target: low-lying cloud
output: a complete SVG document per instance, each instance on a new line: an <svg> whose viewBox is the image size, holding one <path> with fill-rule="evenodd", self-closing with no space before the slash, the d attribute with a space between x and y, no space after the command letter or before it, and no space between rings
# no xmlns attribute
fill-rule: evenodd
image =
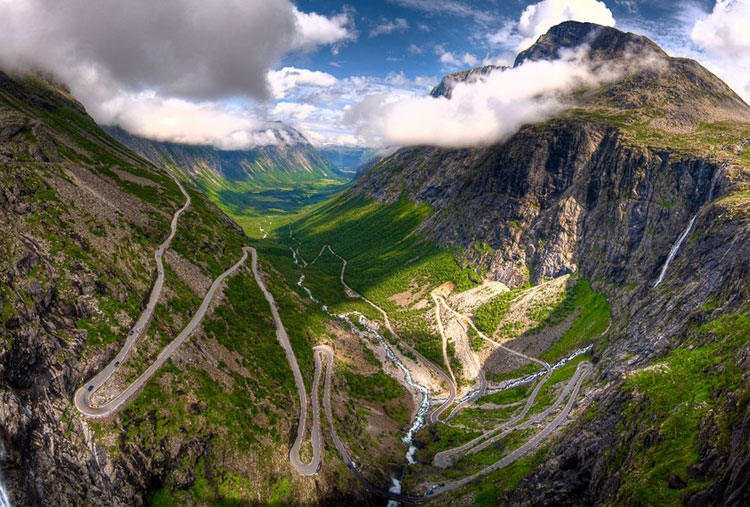
<svg viewBox="0 0 750 507"><path fill-rule="evenodd" d="M279 144L279 140L264 122L253 119L253 113L237 106L233 107L226 104L209 101L193 102L177 98L163 98L150 91L136 94L122 93L97 105L97 115L110 118L109 124L117 124L132 134L154 140L197 145L210 145L223 150L249 149L258 146Z"/></svg>
<svg viewBox="0 0 750 507"><path fill-rule="evenodd" d="M375 145L434 145L453 148L492 144L507 139L523 125L542 121L551 117L564 107L566 94L579 87L586 87L613 80L621 75L621 67L599 66L595 72L585 58L585 47L556 60L528 62L518 67L502 71L496 71L473 83L458 83L453 90L451 99L416 96L394 99L384 95L371 95L350 109L346 116L349 122L357 126L359 134Z"/></svg>
<svg viewBox="0 0 750 507"><path fill-rule="evenodd" d="M328 45L334 53L339 45L356 38L352 16L347 10L332 16L301 12L290 0L266 0L262 1L146 0L67 0L63 6L53 0L0 0L0 69L21 72L44 70L50 72L66 83L99 123L119 125L137 134L161 140L210 144L219 147L251 146L271 141L268 135L254 131L261 124L233 105L237 98L263 101L288 89L289 80L331 80L333 76L316 73L294 77L288 71L273 82L268 73L289 51L309 51Z"/></svg>

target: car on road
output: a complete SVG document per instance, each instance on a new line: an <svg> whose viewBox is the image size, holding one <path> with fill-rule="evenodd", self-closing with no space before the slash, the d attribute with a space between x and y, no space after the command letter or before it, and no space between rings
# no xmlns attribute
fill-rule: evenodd
<svg viewBox="0 0 750 507"><path fill-rule="evenodd" d="M132 335L134 334L134 332L132 329L129 334Z"/></svg>
<svg viewBox="0 0 750 507"><path fill-rule="evenodd" d="M91 385L88 387L88 391L92 391L94 387L95 386Z"/></svg>
<svg viewBox="0 0 750 507"><path fill-rule="evenodd" d="M116 366L118 366L120 363L120 361L117 361L113 364Z"/></svg>
<svg viewBox="0 0 750 507"><path fill-rule="evenodd" d="M427 495L431 495L433 494L433 490L431 489L427 491L426 494Z"/></svg>

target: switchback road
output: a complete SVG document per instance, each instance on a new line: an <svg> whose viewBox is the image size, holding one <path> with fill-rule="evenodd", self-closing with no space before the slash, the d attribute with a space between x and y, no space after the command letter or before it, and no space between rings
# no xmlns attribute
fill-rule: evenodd
<svg viewBox="0 0 750 507"><path fill-rule="evenodd" d="M101 406L92 406L89 400L90 396L103 382L97 385L90 382L86 384L76 392L74 400L77 409L83 414L89 417L96 417L100 418L112 415L125 406L134 398L143 386L158 370L197 327L203 318L216 292L225 278L229 276L241 266L247 258L247 253L250 247L244 247L241 259L234 265L215 279L195 314L188 324L173 341L168 344L159 354L154 362L132 383L128 387L106 404ZM89 385L94 385L94 389L88 389ZM110 371L104 380L110 376ZM99 379L100 373L95 379Z"/></svg>
<svg viewBox="0 0 750 507"><path fill-rule="evenodd" d="M174 213L170 227L170 232L167 238L157 249L154 255L157 267L157 277L151 292L148 304L130 331L122 348L106 367L102 370L90 381L82 386L74 395L75 403L80 411L82 406L86 411L90 408L88 401L90 396L97 390L110 378L117 368L125 359L136 342L147 330L162 291L165 277L163 265L163 254L169 246L176 233L179 216L190 206L191 198L177 178L172 176L186 200L186 204Z"/></svg>

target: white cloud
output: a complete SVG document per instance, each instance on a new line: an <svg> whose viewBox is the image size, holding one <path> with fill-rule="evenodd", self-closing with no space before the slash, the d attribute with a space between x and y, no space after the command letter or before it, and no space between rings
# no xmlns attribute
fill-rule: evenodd
<svg viewBox="0 0 750 507"><path fill-rule="evenodd" d="M744 60L750 60L750 0L719 0L714 7L713 12L706 17L695 22L690 35L693 41L701 47L715 54L730 58L738 58Z"/></svg>
<svg viewBox="0 0 750 507"><path fill-rule="evenodd" d="M465 53L461 58L461 62L470 67L472 67L476 66L478 62L477 58L472 55L468 53Z"/></svg>
<svg viewBox="0 0 750 507"><path fill-rule="evenodd" d="M750 0L719 0L715 5L712 12L704 15L695 21L690 32L691 39L701 50L705 54L695 55L705 65L723 79L746 100L750 102Z"/></svg>
<svg viewBox="0 0 750 507"><path fill-rule="evenodd" d="M298 30L294 43L296 47L311 51L322 45L332 45L333 51L337 52L336 45L348 41L356 40L358 35L353 26L353 17L346 11L331 17L327 17L316 13L304 13L293 7L294 15Z"/></svg>
<svg viewBox="0 0 750 507"><path fill-rule="evenodd" d="M375 37L380 35L389 34L395 31L402 31L408 29L409 25L407 20L403 18L397 18L393 20L388 20L375 27L370 31L369 36L371 37Z"/></svg>
<svg viewBox="0 0 750 507"><path fill-rule="evenodd" d="M407 51L410 55L419 55L423 54L424 50L423 48L412 43L408 46Z"/></svg>
<svg viewBox="0 0 750 507"><path fill-rule="evenodd" d="M267 77L273 96L278 99L283 98L296 87L304 85L318 87L327 87L332 86L337 83L337 79L330 74L319 71L314 71L292 67L285 67L277 71L269 71Z"/></svg>
<svg viewBox="0 0 750 507"><path fill-rule="evenodd" d="M584 49L569 53L559 60L530 62L516 68L491 73L485 79L472 83L459 83L454 87L451 99L427 97L415 94L398 97L385 94L371 94L347 112L346 119L358 128L358 133L372 145L436 145L448 147L460 147L494 143L509 137L523 125L545 120L563 107L564 95L577 87L593 85L619 77L621 68L605 67L593 73L583 59ZM632 62L628 62L633 69L638 66Z"/></svg>
<svg viewBox="0 0 750 507"><path fill-rule="evenodd" d="M607 7L604 2L596 0L543 0L525 8L518 23L518 31L524 38L518 45L516 49L524 49L535 41L538 36L546 32L552 27L564 21L573 20L583 22L589 22L607 26L615 26L615 20L611 12Z"/></svg>
<svg viewBox="0 0 750 507"><path fill-rule="evenodd" d="M264 123L251 118L247 110L216 102L205 101L197 103L175 98L161 98L153 92L130 93L122 92L99 104L98 115L108 119L107 124L117 124L135 135L161 141L205 145L212 145L220 149L246 149L261 145L277 144L278 140L272 131L265 127Z"/></svg>
<svg viewBox="0 0 750 507"><path fill-rule="evenodd" d="M261 122L252 119L252 99L264 101L272 93L282 96L298 85L329 86L337 81L330 74L290 68L268 73L289 51L308 51L327 45L334 50L341 44L356 38L352 17L347 11L330 16L302 12L289 0L270 0L243 2L228 0L206 2L202 0L131 0L124 2L117 0L68 0L63 7L53 0L0 0L0 68L13 71L47 70L66 82L96 120L104 124L117 124L137 134L162 140L208 144L223 148L245 147L276 142Z"/></svg>
<svg viewBox="0 0 750 507"><path fill-rule="evenodd" d="M400 6L422 11L432 16L437 14L464 17L471 17L477 22L483 24L488 24L494 21L495 17L492 13L476 9L470 5L470 2L464 2L457 0L442 0L438 1L432 0L389 0L389 2Z"/></svg>
<svg viewBox="0 0 750 507"><path fill-rule="evenodd" d="M454 70L463 67L473 67L480 61L474 56L469 53L465 53L462 55L457 55L445 49L444 45L439 44L434 47L435 54L439 56L439 60L445 70Z"/></svg>
<svg viewBox="0 0 750 507"><path fill-rule="evenodd" d="M296 119L301 120L308 118L310 114L318 110L318 108L310 104L302 104L291 102L281 102L276 104L273 110L273 114L290 116Z"/></svg>

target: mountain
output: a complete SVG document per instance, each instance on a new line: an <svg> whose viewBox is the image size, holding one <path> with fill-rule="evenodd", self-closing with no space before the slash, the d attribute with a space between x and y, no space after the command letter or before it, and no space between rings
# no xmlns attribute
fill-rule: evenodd
<svg viewBox="0 0 750 507"><path fill-rule="evenodd" d="M314 148L301 133L292 128L280 123L270 125L268 130L272 133L278 144L271 144L246 150L220 150L207 145L193 145L155 141L132 135L118 127L104 127L107 132L124 145L153 162L163 166L179 167L193 179L204 184L217 180L225 180L227 185L242 185L248 188L264 188L339 178L341 174L331 162Z"/></svg>
<svg viewBox="0 0 750 507"><path fill-rule="evenodd" d="M382 498L431 504L744 505L750 503L750 395L750 108L720 80L693 61L670 57L643 37L591 24L568 22L554 27L521 56L518 64L580 46L593 69L627 69L615 81L571 91L555 118L522 128L505 142L473 148L408 147L385 156L345 191L314 207L304 205L284 220L259 208L243 229L214 203L243 217L222 191L229 189L275 209L287 190L263 187L287 184L300 193L316 183L295 183L296 168L263 181L257 162L293 152L292 146L233 158L206 147L165 146L114 132L156 163L126 147L98 126L65 87L46 77L0 74L0 232L5 255L0 257L0 500L6 491L14 505L382 505ZM269 235L248 244L250 223Z"/></svg>
<svg viewBox="0 0 750 507"><path fill-rule="evenodd" d="M313 147L302 134L290 127L279 123L271 123L268 129L277 140L277 144L261 146L246 150L221 150L208 146L155 141L132 135L118 127L105 127L106 131L118 141L143 157L163 168L178 170L186 174L201 190L212 198L223 210L243 224L249 232L258 234L269 216L280 216L297 212L307 206L320 202L339 190L350 178L330 162L328 158Z"/></svg>
<svg viewBox="0 0 750 507"><path fill-rule="evenodd" d="M276 335L270 308L253 275L249 258L241 263L247 240L241 228L220 210L180 172L162 169L121 145L100 128L64 87L47 78L0 73L0 233L4 254L0 259L0 440L0 499L6 492L13 505L78 505L215 504L237 498L261 503L268 499L312 502L319 498L345 503L361 503L363 496L355 479L328 467L311 483L300 480L287 461L287 437L298 419L293 375ZM313 353L310 341L323 327L263 257L257 266L283 313L306 382L312 382ZM206 294L214 296L197 327L150 380L137 390L124 408L104 418L86 417L74 402L75 391L92 392L89 409L105 404L156 361L196 314ZM99 390L84 391L86 384L109 367L113 375ZM360 446L387 464L388 454L361 437ZM233 264L237 266L213 293L208 287ZM153 306L148 296L159 287L164 288ZM202 149L205 160L220 160L219 155ZM119 355L134 336L133 349L123 358ZM378 440L380 445L394 446L395 437ZM158 249L170 236L170 223L174 234L166 250ZM341 396L332 401L339 410Z"/></svg>
<svg viewBox="0 0 750 507"><path fill-rule="evenodd" d="M452 95L452 91L456 83L465 82L471 83L482 79L483 76L495 71L501 71L507 68L503 66L488 65L455 72L443 77L438 85L437 85L430 91L429 95L433 97L444 97L450 99Z"/></svg>
<svg viewBox="0 0 750 507"><path fill-rule="evenodd" d="M336 168L343 172L351 173L355 171L364 164L375 154L375 150L366 147L330 146L319 148L320 153L330 160Z"/></svg>
<svg viewBox="0 0 750 507"><path fill-rule="evenodd" d="M526 126L508 140L491 146L462 149L415 147L401 149L368 171L343 195L291 225L304 256L327 244L346 259L349 282L375 302L393 310L390 321L403 340L440 365L452 361L457 372L474 370L457 338L442 357L436 328L418 322L431 322L431 301L419 301L442 281L441 290L456 291L449 300L471 312L477 325L503 344L540 356L550 363L590 344L595 373L570 425L528 459L491 474L459 495L459 502L529 503L570 504L747 504L750 498L747 475L750 405L747 401L750 322L750 145L750 108L724 83L693 60L670 57L648 38L588 23L566 22L553 28L516 59L515 65L559 55L561 50L582 47L592 68L616 65L629 71L612 82L569 94L564 111L544 123ZM429 461L433 453L473 437L442 425L424 430L418 438L426 453L410 476L439 481ZM479 340L479 357L498 380L530 371L503 366ZM432 95L450 97L449 84L485 73L480 69L447 76ZM486 296L471 287L482 281ZM511 297L502 296L499 284L508 287ZM471 383L470 373L455 374ZM382 230L378 237L360 231ZM513 473L524 479L509 482Z"/></svg>

